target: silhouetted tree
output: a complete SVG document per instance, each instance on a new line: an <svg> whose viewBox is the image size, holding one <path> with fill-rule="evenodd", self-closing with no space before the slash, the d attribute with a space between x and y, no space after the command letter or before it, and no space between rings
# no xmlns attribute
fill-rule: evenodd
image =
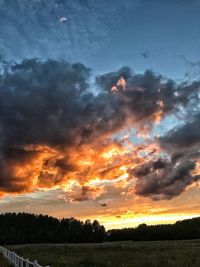
<svg viewBox="0 0 200 267"><path fill-rule="evenodd" d="M97 242L103 242L106 236L104 227L100 225L98 221L91 222L91 221L87 219L85 223L81 221L74 218L64 218L60 220L49 216L28 214L26 213L8 213L0 215L0 244L12 244L35 243L62 243Z"/></svg>
<svg viewBox="0 0 200 267"><path fill-rule="evenodd" d="M93 221L87 220L85 222L72 218L64 218L60 220L46 215L37 215L25 213L6 213L0 215L0 244L12 244L35 243L70 243L93 242L114 241L122 241L129 240L136 241L159 240L197 239L200 239L200 217L177 222L173 224L147 226L146 224L142 224L135 228L114 229L106 232L104 226L99 224L97 220Z"/></svg>
<svg viewBox="0 0 200 267"><path fill-rule="evenodd" d="M196 218L195 218L187 220L179 221L174 224L159 225L147 226L146 224L142 224L135 228L114 229L107 232L107 241L122 241L126 240L141 241L165 240L194 239L199 239L200 237L200 217Z"/></svg>

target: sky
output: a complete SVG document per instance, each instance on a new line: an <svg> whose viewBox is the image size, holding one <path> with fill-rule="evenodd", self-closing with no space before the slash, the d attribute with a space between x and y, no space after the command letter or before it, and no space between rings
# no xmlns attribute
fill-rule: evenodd
<svg viewBox="0 0 200 267"><path fill-rule="evenodd" d="M0 191L0 212L27 212L47 214L58 217L75 217L82 220L97 219L108 229L113 228L132 227L142 223L152 224L171 223L178 220L200 216L200 108L199 104L200 90L200 38L199 31L200 23L199 12L200 4L198 0L118 0L114 1L108 0L48 0L16 0L10 1L0 0Z"/></svg>

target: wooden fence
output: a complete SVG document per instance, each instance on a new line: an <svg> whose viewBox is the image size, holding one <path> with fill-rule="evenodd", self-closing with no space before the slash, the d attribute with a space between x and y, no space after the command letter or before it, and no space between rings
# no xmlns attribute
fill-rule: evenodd
<svg viewBox="0 0 200 267"><path fill-rule="evenodd" d="M10 264L15 267L44 267L37 263L37 261L32 262L28 259L24 259L24 258L19 256L14 252L7 249L1 246L0 247L0 251L3 255L4 257L9 263ZM49 267L51 266L47 266L45 267Z"/></svg>

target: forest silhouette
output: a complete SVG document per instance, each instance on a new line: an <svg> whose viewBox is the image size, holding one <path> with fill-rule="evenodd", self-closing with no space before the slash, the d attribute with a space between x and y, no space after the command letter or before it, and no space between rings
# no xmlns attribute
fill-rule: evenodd
<svg viewBox="0 0 200 267"><path fill-rule="evenodd" d="M196 239L200 239L200 217L196 218L179 221L174 224L153 225L149 226L142 224L135 228L114 229L106 231L104 226L100 224L97 220L91 221L92 220L81 221L74 218L67 218L59 219L45 215L37 215L26 213L6 213L0 215L0 244L16 244L39 243L94 243L114 241L143 241L166 240L177 240Z"/></svg>

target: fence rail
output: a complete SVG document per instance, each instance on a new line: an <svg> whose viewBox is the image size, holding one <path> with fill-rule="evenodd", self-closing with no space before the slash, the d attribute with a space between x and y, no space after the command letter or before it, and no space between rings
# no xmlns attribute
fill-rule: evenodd
<svg viewBox="0 0 200 267"><path fill-rule="evenodd" d="M10 264L15 267L44 267L40 265L39 265L36 260L33 262L29 261L29 259L24 259L24 258L19 256L14 252L7 249L1 246L0 247L0 253L2 253L4 257L9 263ZM51 267L49 266L44 266L47 267Z"/></svg>

